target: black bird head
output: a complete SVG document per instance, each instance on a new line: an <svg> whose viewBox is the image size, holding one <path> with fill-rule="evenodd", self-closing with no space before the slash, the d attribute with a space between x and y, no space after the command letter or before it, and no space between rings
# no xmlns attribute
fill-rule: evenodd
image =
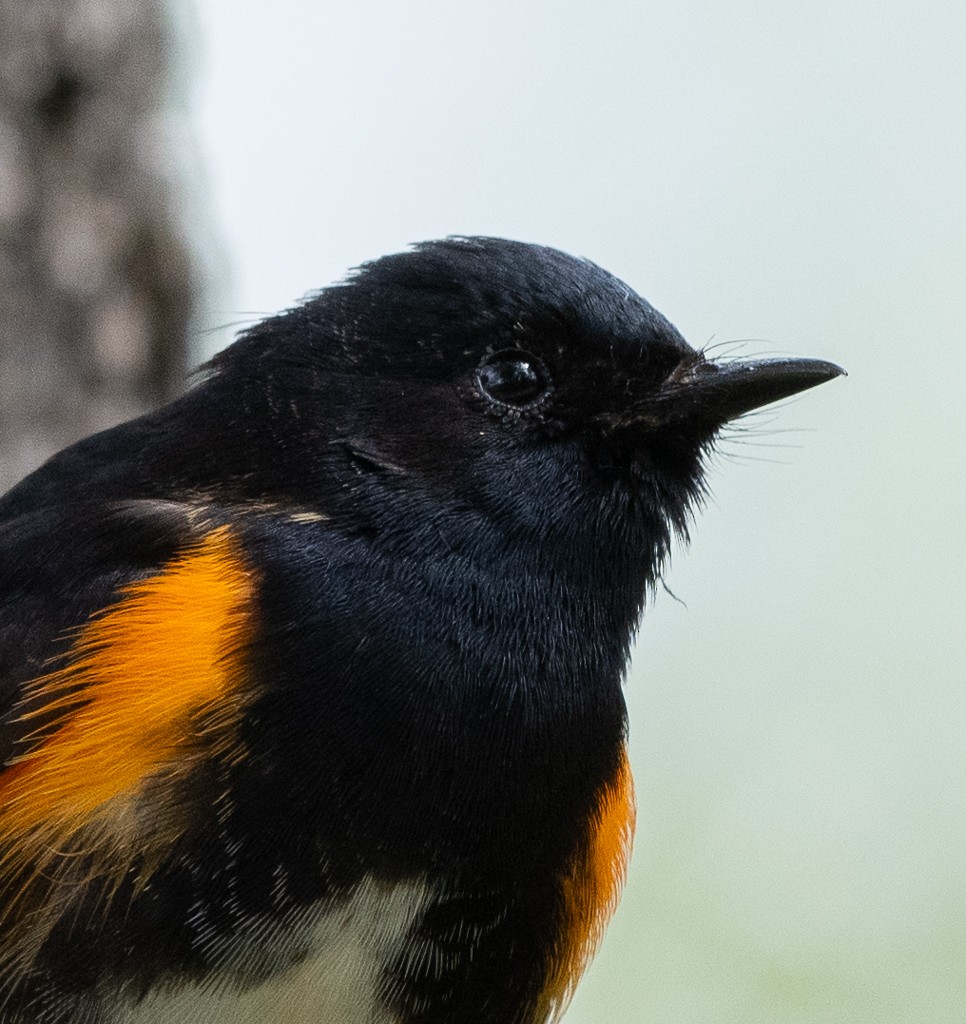
<svg viewBox="0 0 966 1024"><path fill-rule="evenodd" d="M165 409L69 449L5 499L8 509L25 510L62 486L57 467L66 466L88 494L169 497L180 494L228 504L250 502L307 509L341 528L422 553L438 547L544 552L559 569L571 548L583 573L592 548L599 563L633 563L636 576L652 580L674 530L686 530L691 510L702 492L703 460L723 425L736 416L833 378L843 371L830 363L806 359L716 363L688 345L672 325L629 287L591 262L549 248L496 238L472 237L429 242L364 265L349 279L254 327L210 362L206 380Z"/></svg>
<svg viewBox="0 0 966 1024"><path fill-rule="evenodd" d="M254 472L242 460L237 482L253 481L271 493L272 481L300 481L301 493L287 496L314 505L324 499L326 515L370 518L370 525L389 533L402 508L410 532L421 513L435 521L441 509L544 541L610 526L620 534L634 520L645 522L655 564L667 547L668 525L683 530L702 487L702 458L723 425L737 416L830 379L843 371L816 359L715 363L690 346L666 319L625 284L591 262L543 247L500 239L473 237L430 242L364 265L344 283L323 291L302 306L259 324L211 363L216 383L234 397L217 403L222 415L242 415L250 427L275 434L276 446L258 445L272 460ZM334 476L344 481L343 491L318 498L317 484ZM244 456L223 449L217 472L224 478L227 457Z"/></svg>

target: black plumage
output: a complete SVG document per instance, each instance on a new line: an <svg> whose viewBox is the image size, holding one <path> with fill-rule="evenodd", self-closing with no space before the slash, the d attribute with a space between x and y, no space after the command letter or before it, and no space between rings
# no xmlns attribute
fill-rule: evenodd
<svg viewBox="0 0 966 1024"><path fill-rule="evenodd" d="M0 781L0 941L0 1022L131 1022L159 991L224 992L225 1005L316 954L312 938L285 945L294 922L338 915L365 883L421 886L421 903L366 977L387 1017L360 1010L358 1020L430 1024L537 1024L562 1005L606 918L632 812L623 777L626 722L621 688L631 639L674 532L684 530L702 493L704 459L728 419L836 376L839 368L813 360L711 363L638 295L595 265L546 248L489 238L454 238L367 264L348 280L251 329L210 363L202 380L171 405L67 448L0 500L0 750L8 766ZM77 662L78 631L113 607L138 623L132 586L162 579L214 537L231 540L215 552L242 601L237 637L222 658L232 671L228 693L170 702L164 742L146 733L147 773L109 795L136 818L112 848L89 808L74 826L63 801L50 810L67 845L36 879L32 866L41 816L3 807L47 772L71 799L95 800L90 787L61 781L60 749L79 707L115 693L92 669L68 677L73 703L56 705L42 679ZM110 766L110 750L84 750L94 764ZM140 825L165 839L141 845Z"/></svg>

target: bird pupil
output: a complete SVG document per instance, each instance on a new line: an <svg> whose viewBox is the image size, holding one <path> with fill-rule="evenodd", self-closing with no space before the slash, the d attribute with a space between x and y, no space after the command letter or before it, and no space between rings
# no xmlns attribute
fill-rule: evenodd
<svg viewBox="0 0 966 1024"><path fill-rule="evenodd" d="M490 357L479 369L478 375L481 388L491 398L502 403L523 404L531 401L544 390L544 382L540 372L532 359L517 353L498 353Z"/></svg>

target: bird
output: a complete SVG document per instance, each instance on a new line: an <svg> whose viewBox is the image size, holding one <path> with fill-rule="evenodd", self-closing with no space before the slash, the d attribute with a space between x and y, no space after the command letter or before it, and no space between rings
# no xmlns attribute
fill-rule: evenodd
<svg viewBox="0 0 966 1024"><path fill-rule="evenodd" d="M820 359L715 359L693 346L637 292L592 262L551 248L499 238L452 236L371 261L291 308L246 329L170 404L66 447L0 498L0 1024L546 1024L562 1015L619 899L636 822L623 689L633 637L677 535L685 536L707 492L706 467L724 428L739 416L840 376L840 367Z"/></svg>

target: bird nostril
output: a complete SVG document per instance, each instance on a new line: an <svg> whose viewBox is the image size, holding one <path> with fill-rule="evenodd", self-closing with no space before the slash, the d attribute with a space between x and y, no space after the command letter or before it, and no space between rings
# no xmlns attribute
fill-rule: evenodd
<svg viewBox="0 0 966 1024"><path fill-rule="evenodd" d="M697 358L689 357L681 360L665 379L665 384L684 384L692 382L699 378L716 374L721 369L716 363L708 361L699 355Z"/></svg>

